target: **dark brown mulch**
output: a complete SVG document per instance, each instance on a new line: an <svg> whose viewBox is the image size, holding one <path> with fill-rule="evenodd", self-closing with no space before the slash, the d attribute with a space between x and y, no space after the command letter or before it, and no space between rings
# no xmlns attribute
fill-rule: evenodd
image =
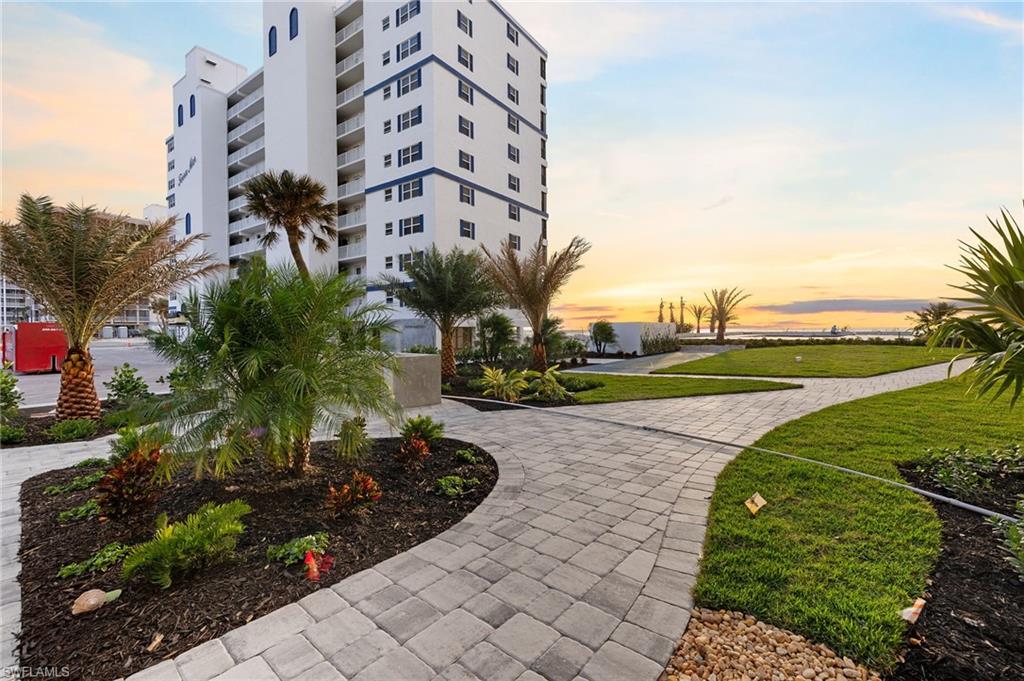
<svg viewBox="0 0 1024 681"><path fill-rule="evenodd" d="M127 675L184 651L412 547L456 524L484 499L497 481L497 465L487 453L467 443L446 439L437 444L420 470L408 471L393 462L399 439L377 439L364 469L382 485L383 499L359 516L331 519L322 506L328 483L348 480L352 468L338 461L330 443L315 443L312 460L315 469L302 478L284 477L256 459L240 467L236 474L222 480L194 480L187 470L177 475L158 503L137 522L84 520L58 524L57 513L88 500L89 491L54 497L41 493L47 485L64 483L90 469L69 468L45 473L27 480L21 488L22 528L21 560L22 634L19 642L22 667L69 666L71 678L107 680ZM156 514L166 511L174 522L209 500L221 503L240 498L251 506L234 558L199 573L177 578L167 591L139 579L123 585L118 566L102 574L63 579L55 577L60 565L85 559L110 542L136 543L150 539ZM330 533L329 554L337 558L334 568L318 583L307 581L301 567L266 563L267 547L320 531ZM69 606L80 593L92 588L125 590L119 599L92 613L72 617ZM479 479L480 483L471 493L454 500L434 494L435 479L447 474ZM455 450L469 448L482 455L482 462L471 466L455 461ZM165 637L152 654L145 650L158 632Z"/></svg>
<svg viewBox="0 0 1024 681"><path fill-rule="evenodd" d="M979 515L937 501L934 506L942 523L942 547L926 597L927 604L919 620L908 632L909 645L903 656L904 660L887 678L909 681L939 681L1024 679L1024 581L1006 559L1007 553L1000 544L1001 537L987 521ZM1024 474L993 479L991 490L970 502L1013 516L1013 501L1024 492ZM949 495L911 468L900 472L911 484Z"/></svg>
<svg viewBox="0 0 1024 681"><path fill-rule="evenodd" d="M22 414L11 421L11 425L22 426L26 428L26 437L21 441L15 444L3 444L3 450L47 444L55 444L47 432L57 421L56 417L52 414L36 418ZM86 438L78 438L68 442L93 440L114 433L117 429L104 424L102 419L96 422L97 430L95 434ZM105 401L102 405L104 415L110 411Z"/></svg>
<svg viewBox="0 0 1024 681"><path fill-rule="evenodd" d="M476 400L463 400L458 398L467 397L494 400L494 398L484 395L480 392L471 390L464 385L454 384L444 389L443 396L453 400L470 406L479 411L498 411L519 409L516 404L505 402L483 402ZM575 399L553 402L544 402L533 400L523 400L519 404L538 407L554 407L569 406L577 404Z"/></svg>

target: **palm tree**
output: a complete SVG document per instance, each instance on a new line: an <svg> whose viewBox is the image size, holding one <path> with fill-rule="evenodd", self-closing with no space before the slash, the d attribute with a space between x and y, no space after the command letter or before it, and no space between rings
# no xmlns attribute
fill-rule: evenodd
<svg viewBox="0 0 1024 681"><path fill-rule="evenodd" d="M953 287L966 293L964 297L954 299L965 304L961 309L969 314L965 317L947 317L930 340L930 345L937 346L950 342L965 346L967 356L973 356L973 362L964 374L971 382L971 389L983 394L994 389L997 396L1012 388L1011 404L1015 404L1024 389L1024 270L1024 235L1013 216L1005 209L1001 209L1001 223L988 219L1002 243L1002 247L983 237L975 230L970 229L980 243L974 246L963 242L960 264L951 268L967 277L967 283Z"/></svg>
<svg viewBox="0 0 1024 681"><path fill-rule="evenodd" d="M514 342L516 333L515 326L509 317L499 312L495 312L479 317L477 325L477 332L480 351L484 361L491 364L498 362L504 350Z"/></svg>
<svg viewBox="0 0 1024 681"><path fill-rule="evenodd" d="M162 332L166 333L168 328L169 306L169 301L167 297L162 296L158 296L150 299L150 308L160 321Z"/></svg>
<svg viewBox="0 0 1024 681"><path fill-rule="evenodd" d="M262 245L268 248L274 245L280 237L279 230L284 232L293 258L301 276L309 277L309 270L300 250L300 246L308 235L312 240L315 250L320 253L326 253L337 246L337 216L334 202L325 202L326 190L324 185L308 175L296 175L286 169L279 174L274 171L267 171L247 182L245 186L248 213L265 220L268 226L266 232L260 239Z"/></svg>
<svg viewBox="0 0 1024 681"><path fill-rule="evenodd" d="M392 275L383 275L382 284L407 307L420 316L430 320L437 326L441 336L441 353L442 379L448 379L456 375L454 340L456 328L466 321L482 314L495 307L500 299L488 278L479 254L474 251L464 251L456 247L444 255L434 245L421 257L413 257L403 266L409 282Z"/></svg>
<svg viewBox="0 0 1024 681"><path fill-rule="evenodd" d="M712 289L710 295L705 292L705 298L710 307L713 321L716 325L716 343L724 343L728 322L736 320L735 309L742 301L750 297L750 294L745 293L737 287L732 289Z"/></svg>
<svg viewBox="0 0 1024 681"><path fill-rule="evenodd" d="M698 335L700 332L700 325L707 312L707 307L702 304L691 303L689 307L691 313L695 318L695 330Z"/></svg>
<svg viewBox="0 0 1024 681"><path fill-rule="evenodd" d="M525 314L532 331L532 369L543 372L548 368L543 337L543 322L552 301L568 281L572 274L582 267L582 259L592 246L581 237L575 236L566 248L556 251L549 256L543 239L539 240L525 257L520 259L518 251L509 240L503 240L499 252L493 253L483 245L481 247L487 257L487 269L492 280L506 295L511 304Z"/></svg>
<svg viewBox="0 0 1024 681"><path fill-rule="evenodd" d="M956 315L960 308L952 303L943 301L935 303L930 303L907 318L915 323L912 329L914 334L928 338L947 319Z"/></svg>
<svg viewBox="0 0 1024 681"><path fill-rule="evenodd" d="M140 225L118 216L73 204L56 209L48 197L34 198L26 194L20 198L17 223L0 223L0 264L9 278L28 291L61 325L69 347L61 366L61 379L56 411L57 419L98 418L101 410L95 389L93 360L89 350L90 341L111 318L127 305L167 292L179 286L197 280L215 268L207 254L196 254L193 245L206 236L199 234L173 241L175 218Z"/></svg>
<svg viewBox="0 0 1024 681"><path fill-rule="evenodd" d="M664 306L665 304L662 298L659 303L658 316L657 320L659 324L664 322Z"/></svg>
<svg viewBox="0 0 1024 681"><path fill-rule="evenodd" d="M197 476L210 470L216 477L230 472L240 461L254 453L263 454L278 469L300 475L308 468L312 430L335 432L350 413L381 415L393 423L398 410L383 371L396 369L393 356L382 344L381 337L392 330L384 304L352 305L364 294L363 286L337 274L318 273L306 277L290 265L269 269L262 258L255 258L234 282L215 282L200 296L192 294L183 312L191 331L183 340L169 334L150 334L151 343L157 354L178 367L178 388L153 410L177 434L162 465L167 474L188 460L193 462Z"/></svg>
<svg viewBox="0 0 1024 681"><path fill-rule="evenodd" d="M542 336L545 349L546 358L551 357L556 359L560 359L562 355L563 346L567 338L566 333L562 330L563 322L563 318L547 316L542 323Z"/></svg>
<svg viewBox="0 0 1024 681"><path fill-rule="evenodd" d="M685 302L683 297L680 297L679 302L679 323L677 331L681 333L684 332L685 322Z"/></svg>

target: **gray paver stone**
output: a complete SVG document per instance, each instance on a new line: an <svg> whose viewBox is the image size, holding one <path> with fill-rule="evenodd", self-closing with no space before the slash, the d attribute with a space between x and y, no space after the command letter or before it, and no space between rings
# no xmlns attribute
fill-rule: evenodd
<svg viewBox="0 0 1024 681"><path fill-rule="evenodd" d="M242 661L254 656L314 623L313 617L295 602L270 613L224 635L221 640L227 650L236 661Z"/></svg>
<svg viewBox="0 0 1024 681"><path fill-rule="evenodd" d="M214 639L189 650L175 658L176 665L183 681L206 681L225 671L235 664L220 639Z"/></svg>
<svg viewBox="0 0 1024 681"><path fill-rule="evenodd" d="M487 637L494 630L491 626L464 610L459 609L449 613L409 640L406 646L422 660L438 671L453 663L470 648Z"/></svg>
<svg viewBox="0 0 1024 681"><path fill-rule="evenodd" d="M488 642L482 641L464 654L460 660L460 664L481 679L488 681L512 681L520 676L526 670L519 662Z"/></svg>
<svg viewBox="0 0 1024 681"><path fill-rule="evenodd" d="M570 681L575 677L592 655L592 651L585 646L569 638L563 637L548 649L533 665L533 669L548 681Z"/></svg>
<svg viewBox="0 0 1024 681"><path fill-rule="evenodd" d="M303 635L294 635L265 651L262 656L277 674L284 679L289 679L325 660L323 656Z"/></svg>
<svg viewBox="0 0 1024 681"><path fill-rule="evenodd" d="M490 635L490 642L527 666L531 665L534 660L545 652L560 636L556 630L534 618L522 613L518 613Z"/></svg>

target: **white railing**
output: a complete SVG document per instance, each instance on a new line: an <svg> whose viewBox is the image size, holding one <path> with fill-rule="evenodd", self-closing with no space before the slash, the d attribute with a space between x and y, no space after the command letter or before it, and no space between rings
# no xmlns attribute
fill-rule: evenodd
<svg viewBox="0 0 1024 681"><path fill-rule="evenodd" d="M362 95L365 82L361 81L337 94L337 106L341 106Z"/></svg>
<svg viewBox="0 0 1024 681"><path fill-rule="evenodd" d="M338 216L337 225L339 229L343 229L357 225L364 224L366 221L366 213L365 206L360 206L357 210L344 214Z"/></svg>
<svg viewBox="0 0 1024 681"><path fill-rule="evenodd" d="M336 75L340 75L364 61L364 51L361 49L336 64Z"/></svg>
<svg viewBox="0 0 1024 681"><path fill-rule="evenodd" d="M229 131L227 139L229 143L260 125L264 122L264 113L261 112L241 125Z"/></svg>
<svg viewBox="0 0 1024 681"><path fill-rule="evenodd" d="M264 89L262 86L242 99L227 109L227 118L230 119L255 102L263 98L264 93Z"/></svg>
<svg viewBox="0 0 1024 681"><path fill-rule="evenodd" d="M264 220L256 216L247 216L243 218L229 222L229 233L236 233L264 224Z"/></svg>
<svg viewBox="0 0 1024 681"><path fill-rule="evenodd" d="M262 162L237 174L230 176L228 180L228 189L233 188L263 172L266 165Z"/></svg>
<svg viewBox="0 0 1024 681"><path fill-rule="evenodd" d="M336 32L336 45L341 43L359 31L363 29L363 18L359 17Z"/></svg>
<svg viewBox="0 0 1024 681"><path fill-rule="evenodd" d="M361 112L345 120L337 126L337 136L340 137L365 126L365 114Z"/></svg>
<svg viewBox="0 0 1024 681"><path fill-rule="evenodd" d="M364 240L350 244L338 246L338 258L343 259L366 256L366 244Z"/></svg>
<svg viewBox="0 0 1024 681"><path fill-rule="evenodd" d="M365 187L365 182L364 178L358 178L349 182L338 185L338 199L342 199L354 194L363 192Z"/></svg>
<svg viewBox="0 0 1024 681"><path fill-rule="evenodd" d="M365 158L365 148L362 144L347 150L337 156L337 167L340 168L351 163Z"/></svg>
<svg viewBox="0 0 1024 681"><path fill-rule="evenodd" d="M229 166L237 162L241 159L264 148L265 144L265 139L261 138L228 155L227 161Z"/></svg>
<svg viewBox="0 0 1024 681"><path fill-rule="evenodd" d="M234 257L258 251L263 249L263 247L257 239L252 239L252 240L239 244L229 245L229 257Z"/></svg>
<svg viewBox="0 0 1024 681"><path fill-rule="evenodd" d="M228 204L228 208L229 212L232 211L243 209L247 206L247 197L243 195L229 201Z"/></svg>

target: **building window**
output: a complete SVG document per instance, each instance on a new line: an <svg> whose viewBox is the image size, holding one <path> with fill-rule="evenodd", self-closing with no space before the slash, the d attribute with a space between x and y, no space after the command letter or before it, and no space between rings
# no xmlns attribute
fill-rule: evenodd
<svg viewBox="0 0 1024 681"><path fill-rule="evenodd" d="M385 269L393 269L393 256L385 256L385 266L384 264Z"/></svg>
<svg viewBox="0 0 1024 681"><path fill-rule="evenodd" d="M383 53L382 54L382 65L385 66L389 64L390 64L390 57L391 55L390 50Z"/></svg>
<svg viewBox="0 0 1024 681"><path fill-rule="evenodd" d="M393 189L391 188L386 188L384 191L384 198L385 202L389 202L392 200L393 196Z"/></svg>
<svg viewBox="0 0 1024 681"><path fill-rule="evenodd" d="M540 73L541 77L546 79L546 60L543 56L540 59Z"/></svg>
<svg viewBox="0 0 1024 681"><path fill-rule="evenodd" d="M459 80L458 83L458 96L465 101L473 105L473 89L465 81Z"/></svg>
<svg viewBox="0 0 1024 681"><path fill-rule="evenodd" d="M520 163L520 150L516 147L511 144L507 144L507 151L508 159L516 163Z"/></svg>
<svg viewBox="0 0 1024 681"><path fill-rule="evenodd" d="M519 119L514 116L513 114L509 113L507 117L507 121L508 129L518 134L519 132Z"/></svg>
<svg viewBox="0 0 1024 681"><path fill-rule="evenodd" d="M391 131L392 127L392 123L390 119L386 119L383 123L383 133L388 135Z"/></svg>
<svg viewBox="0 0 1024 681"><path fill-rule="evenodd" d="M508 204L508 217L516 222L520 221L520 207L513 204Z"/></svg>
<svg viewBox="0 0 1024 681"><path fill-rule="evenodd" d="M184 110L182 105L179 105L177 109L177 122L179 127L183 126L184 120Z"/></svg>
<svg viewBox="0 0 1024 681"><path fill-rule="evenodd" d="M475 165L475 160L472 154L459 150L459 166L473 173Z"/></svg>
<svg viewBox="0 0 1024 681"><path fill-rule="evenodd" d="M542 138L541 137L540 143L541 141L541 157L542 159L546 159L546 139Z"/></svg>
<svg viewBox="0 0 1024 681"><path fill-rule="evenodd" d="M474 126L473 122L459 115L459 132L464 135L473 139L474 135Z"/></svg>
<svg viewBox="0 0 1024 681"><path fill-rule="evenodd" d="M175 207L175 196L176 195L172 194L167 197L167 202L168 208L172 208Z"/></svg>
<svg viewBox="0 0 1024 681"><path fill-rule="evenodd" d="M167 167L168 171L173 171L175 167L175 162L172 158L172 160L168 162Z"/></svg>
<svg viewBox="0 0 1024 681"><path fill-rule="evenodd" d="M382 20L382 31L387 31L390 27L390 18L389 16L385 16Z"/></svg>
<svg viewBox="0 0 1024 681"><path fill-rule="evenodd" d="M546 170L547 166L542 165L541 168L541 184L542 186L546 186Z"/></svg>
<svg viewBox="0 0 1024 681"><path fill-rule="evenodd" d="M424 251L419 251L414 253L405 253L399 255L399 270L404 271L414 258L417 260L422 260L424 256Z"/></svg>
<svg viewBox="0 0 1024 681"><path fill-rule="evenodd" d="M399 193L398 200L402 201L423 196L423 182L422 178L418 178L399 185Z"/></svg>
<svg viewBox="0 0 1024 681"><path fill-rule="evenodd" d="M391 236L393 233L393 222L386 222L384 228L384 232L385 236Z"/></svg>
<svg viewBox="0 0 1024 681"><path fill-rule="evenodd" d="M467 220L460 220L460 237L472 239L475 239L475 223Z"/></svg>
<svg viewBox="0 0 1024 681"><path fill-rule="evenodd" d="M399 150L398 154L398 164L400 167L417 161L422 160L422 142L417 143L406 147Z"/></svg>
<svg viewBox="0 0 1024 681"><path fill-rule="evenodd" d="M465 185L460 185L460 202L469 204L470 205L475 205L475 190L472 188Z"/></svg>
<svg viewBox="0 0 1024 681"><path fill-rule="evenodd" d="M540 128L542 132L546 132L546 112L542 111L540 113Z"/></svg>
<svg viewBox="0 0 1024 681"><path fill-rule="evenodd" d="M457 27L471 37L473 34L473 25L471 20L460 11L457 11Z"/></svg>
<svg viewBox="0 0 1024 681"><path fill-rule="evenodd" d="M396 19L395 26L400 26L415 16L420 12L420 0L411 0L411 1L400 7L396 11Z"/></svg>
<svg viewBox="0 0 1024 681"><path fill-rule="evenodd" d="M392 86L388 85L383 88L383 99L386 100L390 99L391 95L391 87Z"/></svg>
<svg viewBox="0 0 1024 681"><path fill-rule="evenodd" d="M521 240L520 236L512 233L510 233L508 239L509 237L509 243L514 250L521 250Z"/></svg>
<svg viewBox="0 0 1024 681"><path fill-rule="evenodd" d="M422 214L415 216L401 219L399 225L399 232L401 236L410 235L416 233L422 233L424 230L424 217Z"/></svg>
<svg viewBox="0 0 1024 681"><path fill-rule="evenodd" d="M398 44L395 49L396 55L396 62L404 59L420 50L421 44L420 33L417 34Z"/></svg>
<svg viewBox="0 0 1024 681"><path fill-rule="evenodd" d="M417 106L415 108L401 114L398 118L398 130L402 131L419 124L422 122L422 106Z"/></svg>
<svg viewBox="0 0 1024 681"><path fill-rule="evenodd" d="M510 84L507 84L507 96L509 100L516 104L520 103L519 102L519 93L517 89Z"/></svg>
<svg viewBox="0 0 1024 681"><path fill-rule="evenodd" d="M473 70L473 55L466 50L462 46L458 46L458 62L471 71Z"/></svg>
<svg viewBox="0 0 1024 681"><path fill-rule="evenodd" d="M392 163L392 154L389 153L384 155L383 162L384 167L387 168L391 167Z"/></svg>
<svg viewBox="0 0 1024 681"><path fill-rule="evenodd" d="M274 56L277 51L277 34L276 27L272 26L269 30L268 35L268 50L269 56Z"/></svg>
<svg viewBox="0 0 1024 681"><path fill-rule="evenodd" d="M186 213L185 220L185 235L190 235L192 230L191 217L190 213Z"/></svg>
<svg viewBox="0 0 1024 681"><path fill-rule="evenodd" d="M513 44L518 45L519 43L519 31L513 27L510 23L507 23L507 37Z"/></svg>
<svg viewBox="0 0 1024 681"><path fill-rule="evenodd" d="M176 179L172 178L168 180L167 185L167 189L170 190L174 188L175 186L175 180Z"/></svg>
<svg viewBox="0 0 1024 681"><path fill-rule="evenodd" d="M508 174L508 188L516 192L520 192L520 179L512 174Z"/></svg>
<svg viewBox="0 0 1024 681"><path fill-rule="evenodd" d="M515 74L518 75L519 73L519 64L518 60L514 58L511 54L507 54L507 68Z"/></svg>
<svg viewBox="0 0 1024 681"><path fill-rule="evenodd" d="M398 96L404 95L420 87L421 83L421 72L419 69L400 78L398 84Z"/></svg>
<svg viewBox="0 0 1024 681"><path fill-rule="evenodd" d="M298 12L297 8L292 8L289 15L289 40L295 39L298 35L299 30L298 19Z"/></svg>
<svg viewBox="0 0 1024 681"><path fill-rule="evenodd" d="M540 101L541 105L546 105L546 85L542 84L540 86Z"/></svg>
<svg viewBox="0 0 1024 681"><path fill-rule="evenodd" d="M547 211L547 192L541 192L541 211L546 214Z"/></svg>
<svg viewBox="0 0 1024 681"><path fill-rule="evenodd" d="M195 116L196 110L196 105L195 94L190 95L189 105L190 114L190 118Z"/></svg>

